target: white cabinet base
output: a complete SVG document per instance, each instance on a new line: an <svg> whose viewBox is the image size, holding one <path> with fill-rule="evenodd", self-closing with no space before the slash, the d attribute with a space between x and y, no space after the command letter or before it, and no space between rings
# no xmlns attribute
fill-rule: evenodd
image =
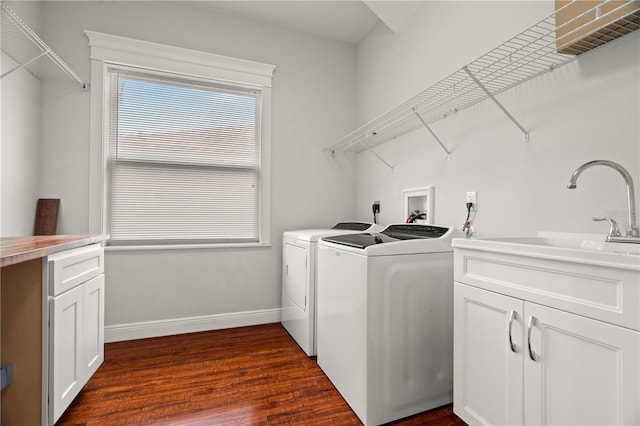
<svg viewBox="0 0 640 426"><path fill-rule="evenodd" d="M50 303L50 367L51 377L49 383L49 402L50 424L55 423L82 388L84 384L83 353L80 344L82 340L83 326L83 286L78 286L52 299Z"/></svg>
<svg viewBox="0 0 640 426"><path fill-rule="evenodd" d="M49 256L44 264L44 276L50 292L48 297L49 313L48 353L45 366L48 394L44 400L48 405L46 421L49 425L55 424L80 391L104 360L104 295L105 287L104 266L104 252L99 243L81 248L69 250Z"/></svg>
<svg viewBox="0 0 640 426"><path fill-rule="evenodd" d="M640 425L640 366L640 332L455 282L454 287L454 412L468 424L500 425Z"/></svg>
<svg viewBox="0 0 640 426"><path fill-rule="evenodd" d="M523 423L523 360L522 356L523 340L523 323L522 314L524 303L520 300L456 283L454 287L454 412L469 424L516 425ZM517 353L511 350L508 338L510 323L512 340ZM516 313L514 320L510 321L512 311Z"/></svg>
<svg viewBox="0 0 640 426"><path fill-rule="evenodd" d="M526 318L535 317L535 322L531 334L531 347L538 361L532 361L527 352L525 359L525 425L637 425L640 421L640 369L640 333L624 328L531 303L526 303L525 310Z"/></svg>
<svg viewBox="0 0 640 426"><path fill-rule="evenodd" d="M87 282L83 285L84 289L84 341L83 347L84 351L84 367L87 373L87 380L93 375L104 360L104 306L105 278L103 274Z"/></svg>

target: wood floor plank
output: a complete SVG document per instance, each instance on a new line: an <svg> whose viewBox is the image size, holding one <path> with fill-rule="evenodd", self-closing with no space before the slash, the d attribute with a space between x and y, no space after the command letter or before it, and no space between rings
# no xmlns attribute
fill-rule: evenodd
<svg viewBox="0 0 640 426"><path fill-rule="evenodd" d="M105 344L105 361L58 422L57 426L174 425L206 426L217 425L336 425L345 426L362 424L312 358L308 358L278 323L255 326ZM450 405L392 423L396 425L465 425L463 421L454 415Z"/></svg>

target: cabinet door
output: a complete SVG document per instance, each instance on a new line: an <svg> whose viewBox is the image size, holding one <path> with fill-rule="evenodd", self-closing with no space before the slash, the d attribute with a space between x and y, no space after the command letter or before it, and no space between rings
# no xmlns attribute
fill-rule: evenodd
<svg viewBox="0 0 640 426"><path fill-rule="evenodd" d="M85 372L82 347L83 333L83 320L84 312L83 305L84 287L80 285L60 295L50 299L50 347L49 372L50 376L49 385L49 419L51 424L55 423L81 389L85 382Z"/></svg>
<svg viewBox="0 0 640 426"><path fill-rule="evenodd" d="M104 300L105 280L104 275L100 275L83 284L84 292L84 340L83 344L84 348L84 367L86 371L86 380L89 379L103 362L104 358Z"/></svg>
<svg viewBox="0 0 640 426"><path fill-rule="evenodd" d="M639 402L640 398L639 385L640 333L624 328L531 303L525 303L525 313L530 337L531 355L527 346L524 366L525 382L525 424L534 425L640 425Z"/></svg>
<svg viewBox="0 0 640 426"><path fill-rule="evenodd" d="M454 412L469 424L515 425L523 424L523 321L524 303L520 300L455 282L454 287Z"/></svg>

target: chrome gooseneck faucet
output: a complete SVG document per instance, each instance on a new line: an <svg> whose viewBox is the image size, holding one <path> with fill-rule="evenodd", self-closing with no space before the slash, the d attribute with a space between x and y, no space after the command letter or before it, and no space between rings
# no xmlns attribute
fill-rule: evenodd
<svg viewBox="0 0 640 426"><path fill-rule="evenodd" d="M611 224L611 230L606 241L618 242L640 243L640 232L636 224L635 201L635 191L632 177L626 169L620 165L614 162L606 160L595 160L584 164L577 168L573 173L567 186L568 189L576 189L576 181L582 172L591 167L599 165L611 167L619 172L623 177L626 183L628 207L628 227L626 231L626 236L621 236L617 229L616 222L610 218L596 218L593 220L608 220Z"/></svg>

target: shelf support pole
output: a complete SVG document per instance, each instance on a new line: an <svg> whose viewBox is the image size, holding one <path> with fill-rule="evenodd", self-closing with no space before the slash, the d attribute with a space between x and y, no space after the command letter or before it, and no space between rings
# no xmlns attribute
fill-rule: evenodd
<svg viewBox="0 0 640 426"><path fill-rule="evenodd" d="M45 51L40 54L32 59L22 64L20 64L11 69L0 76L0 79L14 72L27 66L42 57L48 54L50 52L46 51Z"/></svg>
<svg viewBox="0 0 640 426"><path fill-rule="evenodd" d="M365 141L360 140L360 141L365 148L378 159L386 165L389 169L393 170L394 168L394 166L390 164L386 161L377 153L364 142Z"/></svg>
<svg viewBox="0 0 640 426"><path fill-rule="evenodd" d="M435 133L433 131L427 123L418 112L414 107L414 113L424 126L431 134L435 139L440 146L447 154L448 161L449 160L451 159L451 153L445 146Z"/></svg>
<svg viewBox="0 0 640 426"><path fill-rule="evenodd" d="M504 113L523 133L523 141L528 143L529 139L529 133L509 112L487 89L473 74L468 68L467 66L464 66L463 69L469 76L478 86Z"/></svg>

